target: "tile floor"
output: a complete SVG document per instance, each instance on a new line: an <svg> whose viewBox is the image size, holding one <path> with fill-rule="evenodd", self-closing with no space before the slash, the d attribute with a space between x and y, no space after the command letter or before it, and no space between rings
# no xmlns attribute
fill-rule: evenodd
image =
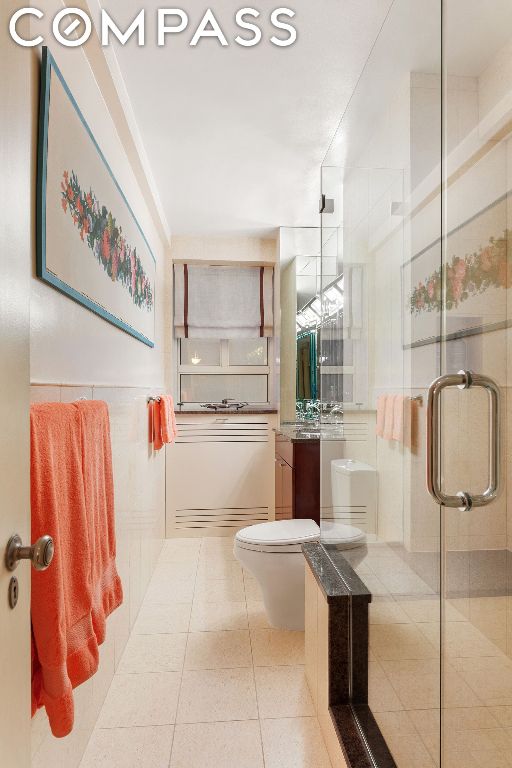
<svg viewBox="0 0 512 768"><path fill-rule="evenodd" d="M273 630L267 623L257 583L241 570L232 553L232 540L215 538L170 540L166 542L137 620L81 764L81 768L261 768L331 768L304 674L304 633Z"/></svg>
<svg viewBox="0 0 512 768"><path fill-rule="evenodd" d="M368 557L355 568L374 594L370 610L369 703L399 768L435 768L439 767L440 699L440 600L431 590L389 546L377 544L369 547ZM469 597L447 601L444 609L445 623L442 649L445 675L443 710L444 732L443 768L512 768L512 660L509 654L507 611L511 610L511 598L505 597Z"/></svg>

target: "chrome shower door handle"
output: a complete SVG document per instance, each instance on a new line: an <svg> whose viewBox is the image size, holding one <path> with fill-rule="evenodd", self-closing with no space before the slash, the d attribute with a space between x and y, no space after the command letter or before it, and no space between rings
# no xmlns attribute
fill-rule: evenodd
<svg viewBox="0 0 512 768"><path fill-rule="evenodd" d="M467 511L474 507L485 506L497 498L501 489L501 445L500 430L501 424L500 391L498 385L489 377L467 371L461 371L456 374L449 374L438 378L429 386L427 405L427 488L430 494L438 504ZM448 495L442 490L440 444L440 400L443 389L455 386L462 390L480 386L487 391L490 403L489 456L489 484L482 494L472 494L463 490L454 495Z"/></svg>

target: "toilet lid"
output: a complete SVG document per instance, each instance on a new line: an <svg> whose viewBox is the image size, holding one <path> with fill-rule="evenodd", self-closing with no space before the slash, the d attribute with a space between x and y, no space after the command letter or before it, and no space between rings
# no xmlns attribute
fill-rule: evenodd
<svg viewBox="0 0 512 768"><path fill-rule="evenodd" d="M376 469L368 464L365 463L358 460L348 459L338 459L331 462L331 469L335 472L349 475L352 473L376 473Z"/></svg>
<svg viewBox="0 0 512 768"><path fill-rule="evenodd" d="M360 529L356 527L336 522L330 522L322 521L322 541L325 543L342 545L348 548L356 546L365 541L366 537L365 533Z"/></svg>
<svg viewBox="0 0 512 768"><path fill-rule="evenodd" d="M307 519L294 519L292 520L284 520L253 525L240 530L236 535L236 540L249 544L259 544L290 545L303 543L307 541L318 540L320 537L320 530L317 524L313 520Z"/></svg>

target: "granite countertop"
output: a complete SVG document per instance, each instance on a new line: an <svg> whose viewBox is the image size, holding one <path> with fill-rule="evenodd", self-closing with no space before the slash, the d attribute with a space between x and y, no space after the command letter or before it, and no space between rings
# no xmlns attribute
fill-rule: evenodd
<svg viewBox="0 0 512 768"><path fill-rule="evenodd" d="M372 595L366 586L343 555L343 551L339 550L333 545L324 545L319 542L313 542L302 545L303 552L328 602L347 595L360 597L371 603Z"/></svg>
<svg viewBox="0 0 512 768"><path fill-rule="evenodd" d="M199 414L202 415L208 414L217 416L240 415L246 414L249 415L275 415L278 413L277 409L261 408L243 408L239 410L233 409L224 409L215 411L214 409L201 408L188 408L184 409L176 408L176 415L188 415L190 414L195 415Z"/></svg>
<svg viewBox="0 0 512 768"><path fill-rule="evenodd" d="M282 436L293 443L314 442L318 442L320 438L320 433L314 433L306 434L299 431L299 428L286 424L272 430L276 433L276 436Z"/></svg>
<svg viewBox="0 0 512 768"><path fill-rule="evenodd" d="M280 427L275 429L276 435L281 435L287 439L294 443L309 442L323 440L339 440L344 439L343 424L326 424L324 423L319 425L313 422L305 422L303 423L282 423Z"/></svg>

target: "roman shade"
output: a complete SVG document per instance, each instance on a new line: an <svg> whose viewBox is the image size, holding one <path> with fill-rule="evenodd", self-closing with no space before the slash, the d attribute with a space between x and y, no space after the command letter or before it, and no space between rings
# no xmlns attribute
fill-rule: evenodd
<svg viewBox="0 0 512 768"><path fill-rule="evenodd" d="M174 266L174 322L175 336L179 338L217 338L224 339L268 337L273 336L273 267L263 267L202 266L182 264Z"/></svg>

